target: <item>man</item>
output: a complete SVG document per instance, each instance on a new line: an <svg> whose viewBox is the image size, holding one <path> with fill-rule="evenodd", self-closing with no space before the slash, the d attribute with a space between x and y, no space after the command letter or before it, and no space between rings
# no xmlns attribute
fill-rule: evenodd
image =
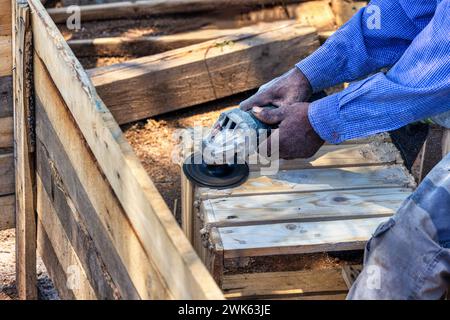
<svg viewBox="0 0 450 320"><path fill-rule="evenodd" d="M373 0L367 7L362 9L313 54L298 63L294 69L264 85L255 95L240 104L243 110L252 110L259 119L269 124L279 124L279 151L282 158L311 157L324 142L337 143L353 138L366 136L395 129L415 121L435 116L435 121L443 125L450 110L450 0ZM449 283L450 271L450 153L440 162L402 206L392 219L378 227L365 250L364 269L349 292L348 299L438 299L443 295ZM305 103L312 93L348 81L356 81L343 91L311 103ZM267 110L261 107L270 104L277 105L279 109ZM390 68L387 73L380 72L380 68ZM379 277L374 285L373 276Z"/></svg>

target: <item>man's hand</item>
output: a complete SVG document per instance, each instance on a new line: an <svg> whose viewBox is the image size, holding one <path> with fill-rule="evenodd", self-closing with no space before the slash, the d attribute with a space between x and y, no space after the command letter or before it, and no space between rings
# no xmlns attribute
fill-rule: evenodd
<svg viewBox="0 0 450 320"><path fill-rule="evenodd" d="M304 158L308 158L314 155L323 144L324 142L312 127L309 121L308 114L309 103L299 103L297 102L280 107L276 109L267 109L258 107L254 107L252 111L257 118L263 122L269 124L279 124L278 128L279 140L279 157L285 159ZM268 142L268 151L275 146L270 146L270 136Z"/></svg>
<svg viewBox="0 0 450 320"><path fill-rule="evenodd" d="M312 89L308 80L299 69L295 67L286 73L279 77L274 79L261 87L256 94L241 103L240 108L247 111L255 107L262 107L268 105L273 105L279 107L285 107L294 103L303 102L308 100L312 93Z"/></svg>

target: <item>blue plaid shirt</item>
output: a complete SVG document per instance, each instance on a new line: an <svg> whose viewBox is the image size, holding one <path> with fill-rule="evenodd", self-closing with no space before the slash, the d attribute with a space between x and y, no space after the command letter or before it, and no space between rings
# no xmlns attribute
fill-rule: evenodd
<svg viewBox="0 0 450 320"><path fill-rule="evenodd" d="M309 118L316 132L325 140L332 143L338 143L348 139L369 135L398 128L412 122L445 112L450 110L450 0L373 0L337 31L312 55L299 62L297 66L309 80L315 92L340 83L353 81L366 77L365 79L354 82L345 90L312 103L309 112ZM380 72L372 74L384 67L391 67L387 73ZM377 9L380 13L377 21Z"/></svg>

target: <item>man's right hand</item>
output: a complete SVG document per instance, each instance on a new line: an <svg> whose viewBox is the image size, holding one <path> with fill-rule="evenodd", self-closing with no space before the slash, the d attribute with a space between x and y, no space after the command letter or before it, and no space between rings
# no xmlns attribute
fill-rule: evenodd
<svg viewBox="0 0 450 320"><path fill-rule="evenodd" d="M240 108L247 111L255 107L263 107L269 105L273 105L277 107L284 107L295 103L304 102L308 100L312 93L311 85L303 73L295 66L293 69L265 84L259 88L258 92L251 97L240 103Z"/></svg>

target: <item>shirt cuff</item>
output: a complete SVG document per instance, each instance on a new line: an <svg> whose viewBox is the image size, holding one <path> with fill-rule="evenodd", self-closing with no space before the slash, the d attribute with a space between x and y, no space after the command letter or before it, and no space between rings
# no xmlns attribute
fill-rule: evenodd
<svg viewBox="0 0 450 320"><path fill-rule="evenodd" d="M330 87L338 83L342 82L335 74L334 70L339 70L339 66L341 63L339 58L335 56L334 49L333 51L326 43L318 48L314 53L297 63L296 66L306 77L309 81L314 93Z"/></svg>
<svg viewBox="0 0 450 320"><path fill-rule="evenodd" d="M333 144L337 144L345 140L343 136L339 131L341 127L341 121L339 113L339 102L337 94L333 94L324 98L311 103L308 110L308 118L313 128L322 139Z"/></svg>

